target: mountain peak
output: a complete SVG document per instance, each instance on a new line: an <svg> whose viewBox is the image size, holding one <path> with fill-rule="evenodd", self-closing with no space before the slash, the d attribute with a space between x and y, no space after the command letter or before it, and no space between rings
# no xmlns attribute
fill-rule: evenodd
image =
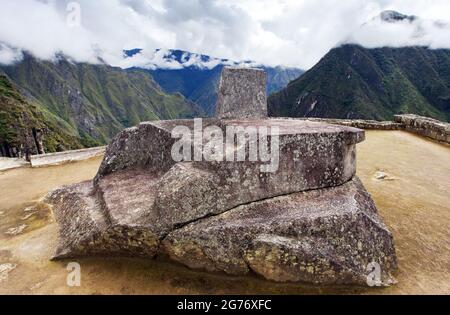
<svg viewBox="0 0 450 315"><path fill-rule="evenodd" d="M132 57L142 52L142 49L140 48L133 48L135 49L123 50L123 54L124 58L127 58Z"/></svg>
<svg viewBox="0 0 450 315"><path fill-rule="evenodd" d="M185 51L177 49L157 49L153 52L149 52L136 48L137 49L124 50L124 60L130 61L134 58L139 59L140 65L138 66L134 65L134 67L150 69L152 70L159 69L173 69L171 70L187 68L208 69L212 69L218 66L231 66L252 67L260 65L251 61L239 61L239 62L221 58L217 58L202 54Z"/></svg>
<svg viewBox="0 0 450 315"><path fill-rule="evenodd" d="M413 15L407 15L391 10L388 10L381 12L380 17L382 21L390 23L396 23L402 21L406 21L411 22L416 21L417 17Z"/></svg>

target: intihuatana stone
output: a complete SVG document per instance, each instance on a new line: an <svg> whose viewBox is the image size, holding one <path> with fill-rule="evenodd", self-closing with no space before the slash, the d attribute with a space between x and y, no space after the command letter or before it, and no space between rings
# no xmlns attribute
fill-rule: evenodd
<svg viewBox="0 0 450 315"><path fill-rule="evenodd" d="M55 211L71 211L89 200L90 211L80 211L76 214L63 213L62 219L75 215L98 213L103 214L108 225L101 225L99 229L91 234L99 235L111 229L132 227L147 228L155 239L159 239L177 227L198 219L224 212L242 204L296 192L320 188L338 186L350 180L356 172L355 145L364 139L364 133L357 129L318 123L277 119L268 120L232 120L220 123L219 127L225 132L229 126L246 128L251 125L257 128L262 127L278 128L277 132L279 153L273 172L266 172L260 167L268 163L243 161L197 161L176 163L171 156L171 150L166 141L173 145L175 139L171 139L171 132L175 126L185 126L194 132L194 124L190 121L166 121L142 124L137 127L124 130L115 138L107 149L104 159L94 182L90 189L83 184L81 192L78 186L62 189L62 196L68 190L72 191L60 210L57 206ZM78 226L68 227L62 222L62 230L89 235ZM80 239L64 232L63 239L73 239L84 244ZM211 125L216 120L207 120L203 125L201 131ZM53 201L59 195L58 191L52 195ZM67 255L70 249L59 250ZM160 146L160 150L151 149L156 145ZM62 246L72 242L68 240ZM238 149L233 145L232 150Z"/></svg>
<svg viewBox="0 0 450 315"><path fill-rule="evenodd" d="M265 71L258 69L225 67L222 72L221 80L219 84L218 97L216 108L216 117L222 119L228 119L267 118L268 114L267 107L266 87L267 77Z"/></svg>
<svg viewBox="0 0 450 315"><path fill-rule="evenodd" d="M55 255L56 259L95 255L135 256L152 258L161 253L190 267L239 275L253 271L268 279L278 281L303 281L322 284L365 284L369 265L375 263L380 266L380 284L391 284L391 273L396 267L395 251L390 233L383 224L369 195L356 177L356 144L364 140L364 131L354 128L293 119L243 119L251 112L263 117L257 92L265 90L264 71L225 69L222 77L221 116L229 119L185 120L147 122L120 132L107 148L104 159L94 180L61 188L49 194L47 200L54 205L53 209L60 228L59 244Z"/></svg>

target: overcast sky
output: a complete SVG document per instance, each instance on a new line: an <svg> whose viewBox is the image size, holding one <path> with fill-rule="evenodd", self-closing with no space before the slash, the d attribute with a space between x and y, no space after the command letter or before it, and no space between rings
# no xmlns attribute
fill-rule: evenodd
<svg viewBox="0 0 450 315"><path fill-rule="evenodd" d="M0 41L10 46L0 45L0 63L11 62L20 57L20 51L12 48L24 49L30 51L39 58L50 59L59 51L78 61L96 62L96 56L101 55L104 60L113 65L121 65L122 50L138 47L150 52L157 48L175 48L235 60L251 60L269 65L295 66L308 69L333 47L345 42L354 42L370 47L384 46L429 45L434 48L450 48L450 27L434 21L450 21L450 0L222 0L82 0L76 1L81 9L80 25L77 24L77 5L66 6L72 1L58 0L0 0ZM381 24L374 18L382 11L388 9L419 16L424 19L417 22L392 25Z"/></svg>

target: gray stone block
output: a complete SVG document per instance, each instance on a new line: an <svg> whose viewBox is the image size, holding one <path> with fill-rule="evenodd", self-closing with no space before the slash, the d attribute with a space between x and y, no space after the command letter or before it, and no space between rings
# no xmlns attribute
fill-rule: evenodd
<svg viewBox="0 0 450 315"><path fill-rule="evenodd" d="M266 85L267 77L265 72L259 69L239 68L232 68L226 67L223 70L219 86L218 97L216 108L216 118L225 119L267 118L267 104Z"/></svg>
<svg viewBox="0 0 450 315"><path fill-rule="evenodd" d="M404 125L405 130L421 135L443 143L450 146L450 124L445 122L430 118L411 114L407 114L403 115L395 115L395 121Z"/></svg>
<svg viewBox="0 0 450 315"><path fill-rule="evenodd" d="M155 206L173 225L177 226L204 216L221 213L242 204L296 192L340 185L348 181L356 174L356 144L364 140L364 132L358 129L297 120L272 119L268 120L230 120L223 123L223 129L230 125L244 127L250 126L263 127L279 127L279 159L276 172L263 172L260 167L267 164L260 162L239 161L229 162L209 162L205 161L179 164L173 167L161 178L155 202Z"/></svg>

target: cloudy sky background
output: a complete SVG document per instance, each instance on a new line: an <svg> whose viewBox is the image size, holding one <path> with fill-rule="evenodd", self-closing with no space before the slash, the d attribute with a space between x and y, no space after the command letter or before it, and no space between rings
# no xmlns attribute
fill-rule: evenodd
<svg viewBox="0 0 450 315"><path fill-rule="evenodd" d="M358 43L368 47L418 45L427 45L433 48L450 48L450 26L445 24L450 18L450 0L221 0L78 0L81 10L81 25L77 27L67 23L67 4L72 1L58 0L0 0L0 63L9 63L21 58L20 49L28 50L41 59L53 59L56 53L61 52L80 62L97 62L97 56L101 56L107 63L123 67L132 65L129 60L125 65L122 56L122 49L143 48L147 55L140 56L132 60L138 65L144 64L156 48L175 48L235 60L250 60L269 65L293 66L308 69L333 47L346 42ZM387 24L373 18L382 11L387 9L420 16L421 20L411 23Z"/></svg>

